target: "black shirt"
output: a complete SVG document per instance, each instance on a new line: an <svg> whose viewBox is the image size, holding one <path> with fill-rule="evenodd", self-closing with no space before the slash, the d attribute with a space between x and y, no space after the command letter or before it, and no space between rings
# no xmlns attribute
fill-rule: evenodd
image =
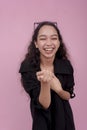
<svg viewBox="0 0 87 130"><path fill-rule="evenodd" d="M32 129L33 130L75 130L75 128L74 123L72 110L68 100L65 100L60 97L57 93L52 90L51 91L51 103L49 107L49 108L46 109L40 104L38 99L40 91L40 83L37 79L36 74L37 71L40 71L40 67L38 67L38 69L33 66L28 62L27 61L23 61L22 63L19 71L21 74L23 86L25 90L29 95L31 99L30 103L30 107L33 120ZM55 76L59 79L62 85L63 89L69 92L71 96L71 98L75 97L74 90L74 82L73 73L73 69L71 65L69 60L61 59L55 59L54 64L54 72Z"/></svg>

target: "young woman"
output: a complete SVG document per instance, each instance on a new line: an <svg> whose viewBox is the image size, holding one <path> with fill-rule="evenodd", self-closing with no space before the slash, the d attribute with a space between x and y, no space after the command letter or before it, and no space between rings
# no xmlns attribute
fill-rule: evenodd
<svg viewBox="0 0 87 130"><path fill-rule="evenodd" d="M58 28L56 24L52 22L45 21L38 24L38 25L34 31L34 33L32 37L32 40L28 48L28 52L25 57L24 61L21 64L20 70L22 83L25 90L29 95L31 100L30 103L30 107L33 120L32 129L33 130L75 130L74 122L71 107L69 103L69 99L75 97L74 91L74 87L73 68L68 58L66 49L62 39L62 37Z"/></svg>

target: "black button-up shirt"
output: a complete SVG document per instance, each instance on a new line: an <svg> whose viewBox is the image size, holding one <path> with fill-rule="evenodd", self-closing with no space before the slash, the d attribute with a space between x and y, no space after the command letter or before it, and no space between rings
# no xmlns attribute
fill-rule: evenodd
<svg viewBox="0 0 87 130"><path fill-rule="evenodd" d="M69 101L63 99L56 93L52 90L51 91L51 103L49 107L50 108L44 109L43 106L39 103L38 96L39 98L40 88L40 83L37 79L36 74L37 71L40 71L40 67L37 69L30 64L29 62L23 61L20 68L19 73L20 71L21 75L23 86L25 90L29 95L31 99L30 103L30 107L33 120L32 130L75 130L75 128L74 124L72 111L71 107L69 103ZM62 88L70 93L71 97L71 98L75 97L74 90L74 82L73 73L73 69L72 65L71 65L69 60L61 59L55 59L54 64L54 72L55 76L59 79L62 85Z"/></svg>

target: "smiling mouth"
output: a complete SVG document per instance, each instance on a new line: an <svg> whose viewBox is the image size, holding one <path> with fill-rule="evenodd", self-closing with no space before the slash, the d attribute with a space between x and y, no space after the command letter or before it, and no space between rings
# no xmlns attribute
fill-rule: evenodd
<svg viewBox="0 0 87 130"><path fill-rule="evenodd" d="M54 47L50 47L48 48L44 48L45 51L53 51L54 49Z"/></svg>
<svg viewBox="0 0 87 130"><path fill-rule="evenodd" d="M52 54L55 48L44 48L45 53L48 54Z"/></svg>

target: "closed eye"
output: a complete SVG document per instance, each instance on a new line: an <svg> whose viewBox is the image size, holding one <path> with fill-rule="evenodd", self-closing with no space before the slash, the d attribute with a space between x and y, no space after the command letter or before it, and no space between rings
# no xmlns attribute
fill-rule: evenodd
<svg viewBox="0 0 87 130"><path fill-rule="evenodd" d="M50 39L54 40L57 40L59 38L56 37L54 37Z"/></svg>
<svg viewBox="0 0 87 130"><path fill-rule="evenodd" d="M38 40L46 40L46 38L41 38Z"/></svg>

